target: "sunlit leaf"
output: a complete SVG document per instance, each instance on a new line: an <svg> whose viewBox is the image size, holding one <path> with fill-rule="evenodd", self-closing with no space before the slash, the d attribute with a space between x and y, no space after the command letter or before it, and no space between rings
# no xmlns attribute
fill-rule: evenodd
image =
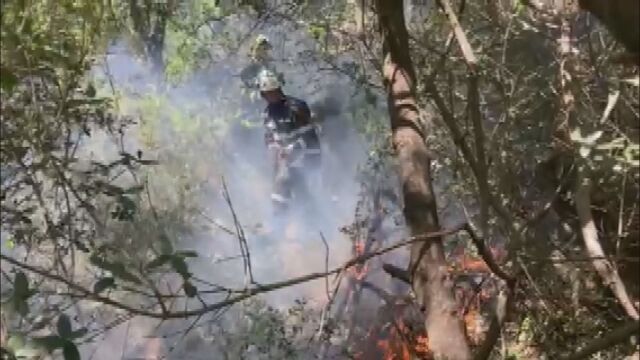
<svg viewBox="0 0 640 360"><path fill-rule="evenodd" d="M581 146L579 149L579 153L583 158L587 158L591 152L591 148L585 146Z"/></svg>
<svg viewBox="0 0 640 360"><path fill-rule="evenodd" d="M580 128L575 128L570 134L570 139L575 142L579 142L583 140L583 137L582 137Z"/></svg>
<svg viewBox="0 0 640 360"><path fill-rule="evenodd" d="M25 337L21 334L12 334L9 338L7 342L7 348L15 352L17 351L25 346Z"/></svg>
<svg viewBox="0 0 640 360"><path fill-rule="evenodd" d="M24 347L15 351L15 356L19 359L24 359L22 358L29 359L36 358L39 356L43 355L41 350L36 348L30 347Z"/></svg>
<svg viewBox="0 0 640 360"><path fill-rule="evenodd" d="M583 139L584 143L589 144L587 145L592 145L603 135L603 131L597 131L589 135Z"/></svg>

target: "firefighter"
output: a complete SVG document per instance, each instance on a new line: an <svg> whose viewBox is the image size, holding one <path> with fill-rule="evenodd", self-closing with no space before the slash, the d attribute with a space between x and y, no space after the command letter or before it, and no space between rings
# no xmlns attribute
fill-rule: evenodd
<svg viewBox="0 0 640 360"><path fill-rule="evenodd" d="M274 180L271 198L277 214L290 208L290 203L294 198L297 204L302 204L310 200L309 183L313 184L319 174L321 153L318 132L312 120L311 111L305 101L283 94L280 81L274 71L264 70L258 75L258 83L261 96L267 102L267 106L263 114L265 131L265 142L274 165Z"/></svg>
<svg viewBox="0 0 640 360"><path fill-rule="evenodd" d="M254 90L257 89L257 78L261 71L266 70L276 71L273 64L274 59L271 54L273 47L268 38L264 35L260 34L256 38L251 48L249 56L249 63L240 73L240 77L246 88ZM285 83L282 75L278 74L278 77L281 83Z"/></svg>

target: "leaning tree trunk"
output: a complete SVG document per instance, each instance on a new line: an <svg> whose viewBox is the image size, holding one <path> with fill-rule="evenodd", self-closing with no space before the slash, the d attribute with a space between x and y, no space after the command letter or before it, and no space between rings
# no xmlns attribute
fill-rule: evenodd
<svg viewBox="0 0 640 360"><path fill-rule="evenodd" d="M430 162L424 137L419 120L419 114L415 97L415 74L408 47L408 35L404 19L402 2L380 0L376 0L375 4L378 15L379 25L383 36L384 76L388 97L388 106L391 123L393 143L398 162L404 201L404 216L413 236L435 231L439 228L436 204L430 179ZM436 357L455 360L471 358L469 346L465 335L463 323L457 315L457 305L453 295L453 283L447 269L442 240L437 239L414 244L411 249L409 270L412 287L419 303L426 313L425 325L429 339L429 346Z"/></svg>

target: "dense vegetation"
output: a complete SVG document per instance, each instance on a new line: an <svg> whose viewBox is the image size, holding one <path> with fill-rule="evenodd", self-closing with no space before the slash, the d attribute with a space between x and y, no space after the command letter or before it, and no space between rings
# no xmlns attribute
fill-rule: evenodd
<svg viewBox="0 0 640 360"><path fill-rule="evenodd" d="M390 359L561 359L615 359L639 357L640 241L640 125L637 1L579 2L570 6L551 1L407 1L404 8L381 1L168 1L2 0L0 62L1 138L1 283L0 342L3 358L163 358L290 359L325 358ZM330 175L320 195L325 218L303 219L288 229L284 239L268 239L264 196L270 191L261 157L260 98L237 79L256 35L270 32L277 55L273 64L285 75L287 92L308 99L322 126ZM297 299L293 304L276 297L284 292ZM123 79L131 69L139 78Z"/></svg>

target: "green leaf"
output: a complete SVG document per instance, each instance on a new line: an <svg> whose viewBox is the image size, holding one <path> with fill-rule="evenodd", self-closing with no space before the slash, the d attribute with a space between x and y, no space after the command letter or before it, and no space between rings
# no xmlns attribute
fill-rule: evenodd
<svg viewBox="0 0 640 360"><path fill-rule="evenodd" d="M14 283L14 295L18 297L22 300L27 298L29 294L29 285L28 280L26 276L23 271L18 271L15 276Z"/></svg>
<svg viewBox="0 0 640 360"><path fill-rule="evenodd" d="M183 288L185 293L188 297L192 298L196 296L198 292L197 288L190 282L189 281L185 281L183 284Z"/></svg>
<svg viewBox="0 0 640 360"><path fill-rule="evenodd" d="M69 318L66 314L60 314L57 323L57 330L58 334L60 337L67 338L72 332L72 327L71 322Z"/></svg>
<svg viewBox="0 0 640 360"><path fill-rule="evenodd" d="M67 360L80 360L80 355L78 350L76 346L73 342L69 341L64 342L63 351L64 359Z"/></svg>
<svg viewBox="0 0 640 360"><path fill-rule="evenodd" d="M589 135L583 139L586 144L591 145L595 144L596 141L603 135L603 131L595 131L595 132L590 135Z"/></svg>
<svg viewBox="0 0 640 360"><path fill-rule="evenodd" d="M173 254L174 250L170 240L166 234L161 234L160 237L160 253L168 255Z"/></svg>
<svg viewBox="0 0 640 360"><path fill-rule="evenodd" d="M140 279L126 270L123 264L119 263L116 263L114 269L112 270L112 274L116 277L126 281L133 282L131 283L141 284L141 283Z"/></svg>
<svg viewBox="0 0 640 360"><path fill-rule="evenodd" d="M106 278L102 278L95 283L94 286L93 291L96 295L100 293L108 288L113 288L115 283L115 279L112 277L104 277Z"/></svg>
<svg viewBox="0 0 640 360"><path fill-rule="evenodd" d="M188 279L191 275L188 270L188 267L184 259L179 257L175 256L171 257L171 264L175 271L179 274L185 279Z"/></svg>
<svg viewBox="0 0 640 360"><path fill-rule="evenodd" d="M144 186L142 185L135 185L137 186L133 186L127 189L124 189L123 192L125 194L137 194L144 190Z"/></svg>
<svg viewBox="0 0 640 360"><path fill-rule="evenodd" d="M190 257L191 258L198 257L198 253L196 251L190 250L181 250L183 251L178 251L174 254L177 256L184 258Z"/></svg>
<svg viewBox="0 0 640 360"><path fill-rule="evenodd" d="M141 281L134 275L127 271L124 264L119 262L112 262L102 259L98 254L93 254L90 258L90 262L96 266L100 268L111 272L114 277L118 278L138 284L141 284Z"/></svg>
<svg viewBox="0 0 640 360"><path fill-rule="evenodd" d="M591 148L586 146L580 146L579 150L579 154L584 158L587 158L591 152Z"/></svg>
<svg viewBox="0 0 640 360"><path fill-rule="evenodd" d="M16 297L18 296L14 296L13 299L13 306L15 311L19 314L24 317L29 313L29 306L26 300L27 299Z"/></svg>
<svg viewBox="0 0 640 360"><path fill-rule="evenodd" d="M84 327L74 331L67 337L69 340L73 340L84 337L88 332L88 329Z"/></svg>
<svg viewBox="0 0 640 360"><path fill-rule="evenodd" d="M39 347L45 348L48 352L52 352L52 351L63 347L66 341L62 338L56 335L47 335L49 336L37 337L33 338L33 343Z"/></svg>
<svg viewBox="0 0 640 360"><path fill-rule="evenodd" d="M21 334L12 334L10 338L8 339L7 344L7 348L15 352L24 347L25 345L25 339L23 335Z"/></svg>
<svg viewBox="0 0 640 360"><path fill-rule="evenodd" d="M20 359L25 358L29 359L38 357L39 356L43 355L41 350L35 348L29 347L24 347L15 351L15 354L16 358Z"/></svg>
<svg viewBox="0 0 640 360"><path fill-rule="evenodd" d="M161 266L165 264L171 260L172 256L164 254L150 261L145 267L150 270Z"/></svg>
<svg viewBox="0 0 640 360"><path fill-rule="evenodd" d="M4 90L8 92L12 91L15 86L16 86L18 82L18 78L8 69L5 67L0 66L0 87Z"/></svg>

